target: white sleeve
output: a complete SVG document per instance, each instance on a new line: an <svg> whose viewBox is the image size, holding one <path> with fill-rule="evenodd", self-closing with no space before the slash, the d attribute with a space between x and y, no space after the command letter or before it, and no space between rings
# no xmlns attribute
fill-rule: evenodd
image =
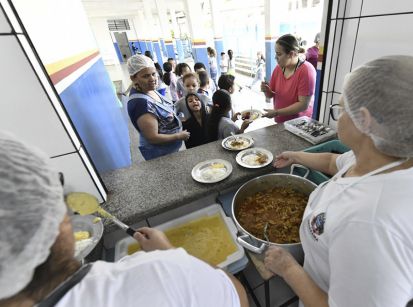
<svg viewBox="0 0 413 307"><path fill-rule="evenodd" d="M340 155L336 160L336 165L338 170L342 169L345 166L350 163L354 163L355 161L355 157L353 151L350 150L350 151Z"/></svg>
<svg viewBox="0 0 413 307"><path fill-rule="evenodd" d="M380 226L365 222L350 222L343 228L338 229L335 236L330 245L329 255L330 271L330 285L328 293L329 306L404 306L412 298L413 284L413 251L399 238Z"/></svg>

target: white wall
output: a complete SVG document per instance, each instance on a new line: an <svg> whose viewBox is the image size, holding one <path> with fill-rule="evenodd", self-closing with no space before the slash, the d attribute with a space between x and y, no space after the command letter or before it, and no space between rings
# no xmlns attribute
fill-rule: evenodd
<svg viewBox="0 0 413 307"><path fill-rule="evenodd" d="M334 127L336 123L329 117L329 106L338 102L341 93L345 75L364 63L381 56L398 54L413 55L413 44L411 40L413 36L413 0L395 0L391 1L381 0L332 0L333 4L327 52L325 56L326 62L326 68L323 81L322 96L322 103L319 119Z"/></svg>
<svg viewBox="0 0 413 307"><path fill-rule="evenodd" d="M119 60L116 53L109 29L108 30L107 18L89 18L89 23L93 32L95 38L102 57L102 59L105 65L110 65L119 64Z"/></svg>
<svg viewBox="0 0 413 307"><path fill-rule="evenodd" d="M18 19L12 11L7 1L0 0L0 44L1 48L0 67L0 129L10 131L21 139L41 149L48 155L58 171L64 172L65 178L65 192L80 191L88 192L95 195L102 203L106 197L106 193L89 160L61 105L60 100L50 82L42 64L38 59L35 51L29 43L29 36L19 24ZM51 45L49 40L50 50L44 43L35 44L43 53L42 60L54 61L75 51L72 47L66 48L56 41ZM24 16L27 22L26 26L41 27L39 19L35 18L28 18L30 12L41 12L46 1L26 2L20 19ZM42 33L49 33L52 40L55 35L66 39L65 33L59 33L53 26L49 26L47 31L43 28ZM74 6L62 7L73 15L73 8L77 7L74 0L66 2ZM47 11L47 15L54 22L58 22L58 14ZM33 37L41 42L46 40L38 33L33 33ZM85 48L92 48L93 44L83 41ZM13 24L14 34L11 26L6 19L5 12ZM43 27L54 24L43 20ZM82 16L76 22L82 23ZM20 7L24 5L18 0ZM69 34L66 40L70 41ZM40 25L35 25L36 20ZM52 5L52 0L48 4ZM58 1L61 6L62 1ZM53 5L51 9L56 9Z"/></svg>

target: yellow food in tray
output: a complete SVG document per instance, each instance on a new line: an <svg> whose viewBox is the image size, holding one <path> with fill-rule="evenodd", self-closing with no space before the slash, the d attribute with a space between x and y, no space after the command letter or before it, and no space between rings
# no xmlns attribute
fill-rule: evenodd
<svg viewBox="0 0 413 307"><path fill-rule="evenodd" d="M165 233L168 238L174 247L182 247L190 254L205 261L210 264L215 266L226 260L228 256L236 252L237 248L231 236L225 223L220 215L216 213L216 215L204 217L186 223L177 227L166 230ZM128 255L132 254L140 249L139 244L137 243L128 244Z"/></svg>
<svg viewBox="0 0 413 307"><path fill-rule="evenodd" d="M90 238L90 233L87 231L76 231L75 233L74 231L74 235L75 241L77 241L84 240Z"/></svg>

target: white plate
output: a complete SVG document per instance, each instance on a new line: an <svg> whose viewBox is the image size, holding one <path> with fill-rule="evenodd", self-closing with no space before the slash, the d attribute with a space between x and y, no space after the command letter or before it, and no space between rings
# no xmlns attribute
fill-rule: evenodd
<svg viewBox="0 0 413 307"><path fill-rule="evenodd" d="M249 109L241 112L241 119L244 120L249 120L253 121L262 117L262 112L260 110L254 109ZM250 113L250 117L249 118L245 118L245 117L247 113Z"/></svg>
<svg viewBox="0 0 413 307"><path fill-rule="evenodd" d="M88 231L90 234L90 243L85 248L80 250L80 251L76 256L77 259L80 260L86 257L94 248L100 240L102 236L104 228L101 219L94 223L96 216L92 215L87 215L83 216L79 215L72 215L71 220L73 232L84 231Z"/></svg>
<svg viewBox="0 0 413 307"><path fill-rule="evenodd" d="M236 162L240 165L247 168L260 168L264 167L268 165L272 162L273 158L273 156L271 152L263 148L250 148L252 149L247 149L242 151L237 154L236 158ZM266 162L261 164L257 164L256 160L258 157L257 153L258 154L262 154L267 156L267 160Z"/></svg>
<svg viewBox="0 0 413 307"><path fill-rule="evenodd" d="M198 163L192 170L191 174L193 179L199 182L204 183L213 183L218 182L226 178L231 174L232 170L232 165L228 161L220 159L213 159Z"/></svg>
<svg viewBox="0 0 413 307"><path fill-rule="evenodd" d="M230 136L226 138L222 141L222 147L225 149L233 151L237 151L246 149L250 147L254 144L254 142L253 138L247 135L237 135L233 136ZM231 142L236 141L234 140L241 141L245 144L239 147L235 147L231 145Z"/></svg>

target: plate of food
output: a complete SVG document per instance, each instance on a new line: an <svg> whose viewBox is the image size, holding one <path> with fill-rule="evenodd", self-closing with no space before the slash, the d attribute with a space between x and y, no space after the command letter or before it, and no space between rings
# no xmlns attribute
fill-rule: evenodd
<svg viewBox="0 0 413 307"><path fill-rule="evenodd" d="M71 220L75 241L75 257L80 260L86 257L94 248L100 240L102 236L104 227L102 222L100 218L93 215L72 215Z"/></svg>
<svg viewBox="0 0 413 307"><path fill-rule="evenodd" d="M241 119L244 120L248 120L253 121L261 117L262 116L262 112L260 110L254 109L250 109L241 112Z"/></svg>
<svg viewBox="0 0 413 307"><path fill-rule="evenodd" d="M272 162L273 158L273 156L271 152L263 148L250 148L252 149L247 149L242 151L237 154L236 158L236 162L240 165L247 168L259 168L264 167L268 165Z"/></svg>
<svg viewBox="0 0 413 307"><path fill-rule="evenodd" d="M225 138L222 142L222 147L228 150L237 151L246 149L250 147L254 144L253 138L247 135L235 135Z"/></svg>
<svg viewBox="0 0 413 307"><path fill-rule="evenodd" d="M231 163L225 160L219 159L213 159L198 163L192 170L191 175L194 180L203 183L213 183L218 182L225 179L230 175L232 171L232 167Z"/></svg>

